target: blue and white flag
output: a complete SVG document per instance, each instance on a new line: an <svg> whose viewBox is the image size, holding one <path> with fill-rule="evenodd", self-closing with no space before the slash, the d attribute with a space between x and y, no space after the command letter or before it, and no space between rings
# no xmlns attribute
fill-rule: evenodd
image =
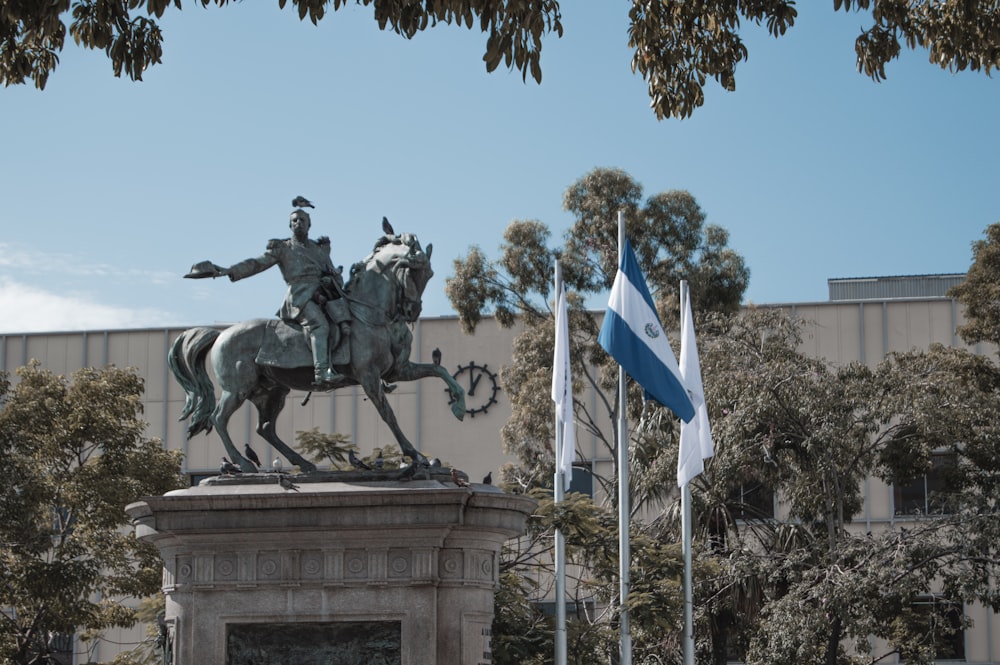
<svg viewBox="0 0 1000 665"><path fill-rule="evenodd" d="M683 315L682 322L680 371L696 410L696 415L691 421L681 424L678 464L678 487L682 487L705 469L703 460L714 456L714 446L706 406L690 302L690 295L688 289L683 289L684 299L682 306Z"/></svg>
<svg viewBox="0 0 1000 665"><path fill-rule="evenodd" d="M685 422L690 421L696 412L680 375L677 361L657 315L653 301L629 241L626 239L621 252L621 261L612 289L608 307L598 340L601 345L644 389L649 396L673 411Z"/></svg>
<svg viewBox="0 0 1000 665"><path fill-rule="evenodd" d="M556 420L562 424L561 443L557 448L562 454L556 462L564 477L564 489L568 490L572 479L573 470L572 466L575 456L575 419L570 363L568 317L565 288L562 288L558 296L555 320L555 338L551 397L555 405Z"/></svg>

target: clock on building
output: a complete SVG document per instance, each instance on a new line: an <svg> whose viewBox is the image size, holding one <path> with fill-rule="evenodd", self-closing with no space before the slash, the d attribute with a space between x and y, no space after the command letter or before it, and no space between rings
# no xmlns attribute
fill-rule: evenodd
<svg viewBox="0 0 1000 665"><path fill-rule="evenodd" d="M459 366L453 377L465 390L466 413L473 417L479 413L487 413L489 407L497 402L497 396L500 390L495 373L489 370L486 364L478 365L473 361L465 365ZM449 404L454 401L450 396Z"/></svg>

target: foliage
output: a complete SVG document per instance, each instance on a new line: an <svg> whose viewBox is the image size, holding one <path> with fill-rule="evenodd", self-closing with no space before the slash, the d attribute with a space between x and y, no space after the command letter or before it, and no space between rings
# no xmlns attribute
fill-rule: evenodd
<svg viewBox="0 0 1000 665"><path fill-rule="evenodd" d="M554 563L551 554L555 528L564 535L567 575L567 661L579 665L609 661L617 656L618 644L616 617L613 613L619 594L617 513L608 507L598 505L581 493L569 493L561 503L555 504L550 490L536 488L530 492L540 503L529 523L527 536L514 547L506 548L501 558L501 586L495 598L496 612L493 627L494 663L550 663L552 659L553 619L542 614L530 600L547 597L554 577ZM678 543L664 543L655 531L637 530L631 540L637 582L628 601L634 627L636 662L679 646L673 633L681 621L679 600L680 590L681 553Z"/></svg>
<svg viewBox="0 0 1000 665"><path fill-rule="evenodd" d="M350 449L357 449L354 445L350 443L350 437L344 434L333 432L329 433L321 432L318 427L309 430L296 432L296 437L298 444L298 449L316 463L327 461L336 469L344 468L348 461L348 453Z"/></svg>
<svg viewBox="0 0 1000 665"><path fill-rule="evenodd" d="M657 118L689 116L704 103L704 87L710 78L728 92L736 89L736 66L749 57L741 33L745 24L764 25L771 36L780 37L793 27L797 14L794 0L729 0L633 2L629 11L628 46L634 50L631 67L647 81L651 107ZM78 46L106 51L115 75L140 80L146 68L161 62L163 35L156 21L171 5L180 10L181 0L0 0L0 81L7 85L31 81L41 89L58 63L68 30ZM855 42L858 70L877 82L886 78L885 66L897 57L903 48L927 50L930 62L952 71L969 69L988 73L1000 65L1000 6L988 0L926 0L918 3L895 0L833 0L834 11L863 13L870 26L863 27ZM352 4L370 6L381 30L389 29L407 39L440 23L481 29L487 36L483 58L487 71L493 72L501 63L540 83L542 41L550 34L563 35L561 10L557 0L444 0L408 2L397 0L357 0ZM300 19L316 22L351 3L347 0L290 0ZM194 0L203 7L228 5L231 0ZM277 0L283 9L289 0ZM583 4L573 10L586 11Z"/></svg>
<svg viewBox="0 0 1000 665"><path fill-rule="evenodd" d="M145 625L146 639L134 648L119 653L111 660L109 665L162 665L163 661L162 643L160 639L165 639L165 635L161 636L161 626L165 630L164 616L166 596L161 592L141 600L136 609L136 618Z"/></svg>
<svg viewBox="0 0 1000 665"><path fill-rule="evenodd" d="M548 447L553 435L549 401L537 396L549 393L554 324L550 308L552 266L557 256L561 259L564 280L569 291L572 370L577 394L585 383L597 389L597 410L579 401L576 406L581 435L595 435L609 455L618 448L614 433L603 430L601 424L617 415L616 393L611 386L616 375L608 357L597 344L598 324L584 308L586 297L606 295L617 271L617 212L622 210L626 229L667 329L679 319L679 280L688 279L695 308L706 310L737 311L750 276L742 257L728 246L728 234L723 228L705 223L705 215L692 195L683 191L661 192L643 200L642 186L622 170L597 168L567 188L563 205L576 218L560 249L550 248L550 230L540 221L514 221L506 228L498 260L489 260L478 247L471 248L466 258L455 260L455 274L446 280L446 292L466 332L473 332L484 314L492 313L503 327L519 322L525 329L514 341L513 363L501 371L502 386L511 403L514 415L501 431L506 451L520 457L542 482L552 474ZM640 400L635 399L630 417L639 416Z"/></svg>
<svg viewBox="0 0 1000 665"><path fill-rule="evenodd" d="M989 226L985 231L985 239L977 240L972 244L973 254L973 262L963 283L951 289L949 295L958 299L965 307L966 324L958 328L959 335L969 344L985 342L1000 344L1000 222Z"/></svg>
<svg viewBox="0 0 1000 665"><path fill-rule="evenodd" d="M748 58L748 51L740 35L743 23L765 24L769 34L777 39L793 27L797 14L794 0L755 0L748 2L729 0L710 0L694 3L683 0L664 0L660 2L633 2L630 12L629 46L635 49L631 67L647 80L652 107L658 118L687 117L704 102L704 88L708 79L714 79L724 90L733 91L736 86L735 71L738 64ZM897 0L833 0L834 10L864 13L872 25L862 29L855 42L858 71L878 82L886 78L885 66L899 55L903 47L927 49L931 63L952 71L969 69L989 73L1000 64L1000 7L994 2L954 0L929 0L921 2L904 2Z"/></svg>
<svg viewBox="0 0 1000 665"><path fill-rule="evenodd" d="M56 67L68 31L78 46L104 50L117 78L123 73L133 80L141 80L142 74L149 66L161 63L163 36L157 21L171 5L180 11L181 0L57 0L42 2L31 0L1 0L0 5L0 81L5 85L20 84L30 80L40 89L44 88L49 75ZM423 2L403 2L391 0L290 0L301 21L308 18L314 25L330 11L334 12L351 4L371 6L380 30L388 29L407 39L440 23L472 29L477 26L487 37L483 58L488 72L493 72L501 63L540 83L542 75L540 63L543 36L549 32L562 36L561 14L557 0L439 0ZM193 0L203 7L229 5L231 0ZM289 0L278 0L279 7L284 8Z"/></svg>
<svg viewBox="0 0 1000 665"><path fill-rule="evenodd" d="M554 528L565 534L568 567L581 573L568 583L577 601L567 629L571 662L592 663L600 653L610 658L617 652L618 560L617 509L605 499L616 496L614 477L594 476L602 488L600 505L577 493L555 506L547 486L552 476L552 420L550 399L554 324L550 306L552 265L559 256L570 302L571 353L576 396L582 395L584 383L594 390L595 401L575 401L579 436L594 436L599 443L598 457L614 458L619 442L608 424L616 419L618 408L612 363L596 342L600 323L584 308L587 297L605 297L617 271L617 211L623 210L627 231L667 326L678 321L678 280L687 277L697 306L716 311L737 310L749 276L741 255L729 248L726 230L705 223L705 215L689 192L665 191L644 199L641 185L620 169L595 169L567 188L563 205L576 219L559 249L550 248L550 230L540 221L515 221L506 229L499 259L490 260L477 247L455 263L455 275L447 280L446 290L466 330L473 332L484 314L493 313L501 326L522 326L513 346L513 363L501 369L501 381L514 413L501 432L505 450L521 459L521 467L504 467L502 479L511 490L533 493L542 500L530 529L532 547L519 548L526 561L508 565L522 579L538 579L539 570L553 571L548 553ZM635 519L630 527L635 580L628 603L633 620L634 653L651 659L656 654L680 652L675 633L680 621L680 550L675 540L664 540L661 527ZM638 386L630 386L629 418L642 419L643 425L628 442L635 475L639 504L667 496L676 473L662 454L664 436L673 441L673 424L666 409L648 404L644 410ZM531 615L521 609L522 624L508 621L494 626L495 658L503 658L506 644L523 658L520 648L536 642L518 632ZM505 593L498 601L498 609L514 598ZM549 589L532 589L534 597L544 597ZM546 624L536 624L536 630L550 630Z"/></svg>
<svg viewBox="0 0 1000 665"><path fill-rule="evenodd" d="M32 364L17 371L19 381L13 388L4 376L0 387L0 451L7 480L0 489L0 608L0 661L23 664L48 662L52 635L82 633L84 637L108 628L132 626L138 618L122 598L147 596L160 589L162 564L154 546L138 541L129 530L124 507L144 496L160 494L183 486L178 453L165 451L158 440L144 437L146 424L141 420L143 380L131 370L86 368L74 373L70 381Z"/></svg>
<svg viewBox="0 0 1000 665"><path fill-rule="evenodd" d="M711 317L702 324L702 364L717 453L695 485L699 535L719 564L720 576L700 580L702 622L713 639L716 658L727 641L744 646L746 663L798 662L871 663L897 652L908 662L929 662L935 655L928 645L948 632L946 613L976 600L995 607L1000 597L990 584L1000 562L996 546L1000 520L997 510L997 427L992 416L1000 405L1000 371L989 359L941 346L891 355L873 368L853 364L837 368L798 352L801 324L778 310L750 309L739 317ZM873 477L892 483L907 483L929 472L933 455L945 453L954 457L946 495L931 497L940 514L896 517L895 527L868 534L850 524L862 510L864 478ZM753 485L778 493L782 522L742 508L734 498L739 490ZM904 621L922 597L934 591L949 602L933 605L934 622L925 613ZM889 643L885 652L873 653L868 644L872 635Z"/></svg>
<svg viewBox="0 0 1000 665"><path fill-rule="evenodd" d="M320 432L319 427L306 431L297 431L296 436L299 449L316 463L328 462L333 470L349 470L353 468L349 463L348 455L351 450L358 450L357 446L350 442L350 436L340 433L330 433ZM397 446L389 446L384 448L376 447L370 456L360 458L363 463L373 466L377 457L382 456L383 469L398 469L404 463L402 454Z"/></svg>
<svg viewBox="0 0 1000 665"><path fill-rule="evenodd" d="M1000 562L1000 370L989 358L935 345L926 350L892 354L874 366L834 365L801 351L803 323L778 308L738 308L748 278L741 256L727 247L724 230L705 226L703 214L689 193L669 192L642 200L641 187L623 172L598 168L567 189L563 205L575 215L561 251L549 249L550 231L541 222L513 222L505 233L499 260L491 261L477 247L462 261L445 287L467 330L472 331L492 306L500 325L518 323L524 331L514 341L512 366L502 368L500 380L512 404L512 416L501 432L506 451L519 456L521 467L505 467L506 487L544 497L532 526L533 559L519 551L523 564L530 560L531 580L542 570L552 572L547 539L556 527L565 533L576 606L595 609L574 618L578 633L592 640L573 653L613 657L617 606L617 474L594 476L601 505L575 495L554 506L546 487L552 477L552 411L549 399L553 327L549 267L559 255L569 291L572 371L579 436L596 440L599 457L615 462L619 445L629 445L633 587L628 600L636 662L680 662L679 509L674 470L677 462L677 419L660 407L642 402L640 388L631 384L626 405L619 405L614 391L617 371L596 343L598 318L583 309L587 298L609 291L618 257L614 219L619 209L667 329L677 325L677 281L685 276L691 282L703 375L717 453L692 484L696 552L695 586L698 660L723 663L734 648L749 663L818 662L826 665L870 664L896 654L908 662L925 663L943 655L953 617L960 617L965 602L1000 607L1000 595L991 584ZM870 477L898 486L923 478L937 458L952 460L944 468L947 491L929 497L932 514L899 515L892 524L868 535L854 523L864 507L864 487ZM977 266L970 273L982 287L967 291L976 306L993 305L989 242L977 245ZM610 431L622 407L632 428L626 442ZM868 647L872 636L888 646L882 652ZM505 644L505 625L495 627L497 643ZM550 630L523 620L519 629ZM529 579L528 568L509 567ZM534 589L535 597L546 597L549 589Z"/></svg>
<svg viewBox="0 0 1000 665"><path fill-rule="evenodd" d="M836 366L801 353L803 323L779 309L750 307L738 314L718 312L697 316L702 368L717 454L692 484L694 512L696 650L700 662L724 663L734 649L747 664L815 662L830 665L873 665L895 655L916 664L946 657L954 621L963 624L963 605L974 602L1000 609L1000 594L992 582L998 574L1000 533L1000 427L994 415L1000 410L1000 369L990 358L943 346L892 354L873 367L856 364ZM635 663L680 663L679 508L675 489L676 422L661 410L638 410L629 441L633 505L643 505L646 518L632 517L632 591L629 598ZM613 608L617 603L617 521L609 508L573 495L564 504L541 503L533 529L563 529L578 598ZM901 515L867 533L860 523L866 477L902 485L923 477L939 455L948 457L946 490L929 497L933 513ZM599 613L587 619L602 641L590 654L613 654L615 616ZM549 461L526 447L525 470L504 472L519 490L532 479L541 483L536 467ZM604 496L615 497L614 479L601 479ZM587 422L584 405L578 403L577 421ZM529 411L519 416L528 422L537 415ZM873 651L871 638L886 646ZM750 490L763 501L746 499Z"/></svg>

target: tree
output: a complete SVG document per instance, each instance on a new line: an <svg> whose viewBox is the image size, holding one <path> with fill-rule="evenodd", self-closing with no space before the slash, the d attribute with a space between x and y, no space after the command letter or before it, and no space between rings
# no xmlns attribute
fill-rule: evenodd
<svg viewBox="0 0 1000 665"><path fill-rule="evenodd" d="M749 274L738 254L726 246L725 231L704 225L704 215L687 192L670 192L643 199L641 187L621 171L596 169L568 188L563 203L576 219L560 251L565 282L570 289L573 377L593 394L574 403L578 429L605 447L597 456L616 461L618 445L628 445L632 502L632 591L629 597L636 662L679 662L680 603L678 583L680 523L676 489L677 419L666 410L642 402L640 388L630 384L627 405L616 403L614 366L595 342L598 322L583 306L588 297L607 294L616 268L615 212L623 209L628 232L668 330L677 320L677 279L689 276L700 337L701 361L717 453L693 484L699 568L695 570L699 657L723 664L734 647L748 663L819 662L829 665L871 665L895 652L909 662L928 663L968 601L1000 608L1000 596L990 583L998 571L1000 454L994 415L1000 408L1000 371L989 359L941 346L890 356L873 368L858 364L838 367L800 352L803 323L776 309L738 308ZM501 326L520 324L524 330L514 341L513 364L500 371L514 413L501 432L506 451L520 457L521 467L504 469L504 483L519 491L540 491L552 476L550 383L553 327L549 310L551 265L556 255L544 223L515 221L505 232L499 260L490 260L476 247L457 262L445 288L467 331L473 331L485 313L493 313ZM612 610L617 604L616 473L597 477L604 503L595 505L577 496L557 506L543 500L531 529L540 544L556 526L566 534L567 558L580 573L573 585L582 597ZM930 497L935 516L898 521L895 528L869 535L851 525L864 506L863 481L871 476L900 486L922 478L940 458L948 459L947 493ZM595 639L570 653L585 658L614 651L615 616L606 612L576 615L578 633ZM627 409L631 430L623 443L609 430L621 408ZM873 654L867 646L871 635L886 641L886 651ZM527 636L509 642L520 650L540 641ZM551 564L541 555L529 564L535 571ZM497 626L497 644L506 644L503 624ZM774 515L774 496L780 497L781 513ZM521 605L521 628L530 623ZM920 604L931 593L936 602Z"/></svg>
<svg viewBox="0 0 1000 665"><path fill-rule="evenodd" d="M707 0L695 3L683 0L633 1L629 13L628 45L634 50L631 66L647 80L652 109L658 118L690 116L704 101L704 87L711 78L727 91L734 91L736 66L749 57L741 35L742 24L765 25L771 35L778 38L793 26L797 13L794 0ZM181 0L0 0L0 80L6 85L30 82L43 89L64 45L67 29L77 45L106 51L115 73L139 80L146 67L161 62L163 36L156 21L172 5L179 10ZM927 49L930 62L946 69L990 72L1000 65L1000 6L990 0L926 0L918 3L895 0L833 0L834 10L864 13L871 23L855 40L858 70L876 81L885 79L885 65L897 58L903 47ZM381 30L389 29L407 39L439 23L454 24L488 33L483 59L489 72L502 63L541 83L541 52L544 38L551 33L562 36L561 11L558 0L444 0L408 2L397 0L355 0L355 4L370 6ZM348 4L348 0L290 0L300 17L315 23ZM204 6L226 6L231 0L194 0ZM277 0L283 9L288 0Z"/></svg>
<svg viewBox="0 0 1000 665"><path fill-rule="evenodd" d="M995 607L999 598L989 582L1000 563L996 546L1000 517L996 511L996 426L991 415L999 405L1000 371L989 359L942 347L891 355L873 369L857 364L838 368L799 353L801 325L777 310L749 310L740 316L702 322L702 365L717 451L705 474L694 483L701 542L708 543L721 572L717 579L701 579L699 606L718 663L725 643L742 645L746 663L788 662L873 663L896 651L908 662L930 662L933 652L916 648L943 636L926 621L902 621L921 597L935 591L950 602L934 608L941 616L974 599ZM951 460L946 495L932 497L939 513L932 518L900 519L894 529L868 534L849 525L863 507L862 480L868 476L903 485L929 473L935 455ZM778 521L739 500L738 490L754 487L778 494L785 511ZM871 653L868 640L872 636L888 641L887 653Z"/></svg>
<svg viewBox="0 0 1000 665"><path fill-rule="evenodd" d="M501 433L506 452L520 457L520 468L505 467L502 481L518 491L537 491L552 479L552 421L550 400L554 323L550 307L552 268L556 256L561 257L570 303L571 354L576 396L584 382L594 389L596 410L585 400L574 404L579 429L595 436L604 448L598 455L615 459L619 440L612 424L621 408L609 377L616 377L612 362L597 343L597 320L584 308L588 296L605 300L617 270L617 210L623 210L627 231L668 329L678 320L678 280L687 277L696 306L715 311L735 312L750 276L741 256L728 246L728 235L723 228L705 223L706 217L691 194L681 191L660 192L644 199L641 186L622 170L596 168L567 188L563 205L576 218L559 249L550 248L550 231L541 221L514 221L507 227L498 260L489 260L477 246L455 264L455 275L446 280L446 291L466 331L473 332L484 314L493 314L501 326L521 325L524 329L514 341L513 363L501 370L501 382L514 411ZM555 507L548 496L528 529L537 543L544 543L558 526L567 537L567 560L582 573L572 585L580 595L569 629L572 662L591 663L599 653L613 654L617 648L614 610L618 605L617 513L613 505L615 477L595 476L604 489L600 504L577 494ZM635 653L649 655L676 648L675 631L681 622L679 576L680 548L664 542L659 527L635 519L631 528L632 554L639 574L628 602L633 617ZM630 445L635 494L642 504L665 496L675 481L663 482L666 459L663 436L672 441L674 426L666 409L650 406L644 411L646 427L623 445ZM517 637L526 625L538 625L521 604L497 614L509 622L495 626L496 653L505 645L525 659L524 648L545 641ZM543 553L516 564L506 559L505 569L529 579L553 564ZM639 387L632 385L628 407L636 421L643 412ZM600 611L587 611L595 598L603 603ZM516 598L509 585L500 602Z"/></svg>
<svg viewBox="0 0 1000 665"><path fill-rule="evenodd" d="M139 598L159 592L163 565L154 546L139 542L129 530L124 507L143 496L159 494L182 486L179 453L165 451L158 440L146 438L141 413L142 379L131 370L86 368L74 373L71 380L52 374L34 363L17 371L19 381L13 388L3 375L0 389L0 456L4 461L5 480L0 492L0 661L22 665L51 663L55 638L80 632L84 639L111 627L134 626L137 614L122 599Z"/></svg>
<svg viewBox="0 0 1000 665"><path fill-rule="evenodd" d="M969 344L984 342L1000 344L1000 222L989 226L985 231L985 239L975 241L972 245L973 251L973 262L963 283L950 289L949 295L958 299L965 306L966 325L958 327L958 332L964 341Z"/></svg>
<svg viewBox="0 0 1000 665"><path fill-rule="evenodd" d="M500 325L508 327L518 321L526 328L514 341L513 364L501 372L502 385L511 402L514 414L501 433L506 452L518 455L546 479L552 466L546 448L553 435L549 401L537 397L547 393L551 378L554 320L549 309L555 256L560 256L570 303L571 352L574 379L599 389L599 413L578 403L577 418L587 433L596 435L611 456L617 448L614 432L603 431L600 423L615 419L617 412L616 395L609 382L611 361L597 343L598 328L595 320L584 308L586 297L606 297L617 271L617 211L624 211L625 226L667 330L678 320L680 278L689 279L694 306L701 310L737 311L750 276L742 257L728 246L728 234L722 227L705 224L706 216L690 193L682 191L661 192L642 200L642 186L622 170L596 168L569 187L564 196L564 207L576 217L560 249L549 248L550 232L541 221L514 221L505 229L500 259L489 261L478 246L454 263L455 274L446 279L446 292L466 332L473 332L484 314L492 314ZM632 415L637 416L640 402L636 399Z"/></svg>

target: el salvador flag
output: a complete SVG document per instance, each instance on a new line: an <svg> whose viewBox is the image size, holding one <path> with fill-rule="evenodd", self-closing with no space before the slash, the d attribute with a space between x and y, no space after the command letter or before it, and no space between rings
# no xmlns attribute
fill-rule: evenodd
<svg viewBox="0 0 1000 665"><path fill-rule="evenodd" d="M626 239L621 255L621 262L612 288L608 307L598 339L601 345L644 389L649 396L673 411L686 423L695 416L695 410L679 372L677 361L657 315L653 301L629 241Z"/></svg>

